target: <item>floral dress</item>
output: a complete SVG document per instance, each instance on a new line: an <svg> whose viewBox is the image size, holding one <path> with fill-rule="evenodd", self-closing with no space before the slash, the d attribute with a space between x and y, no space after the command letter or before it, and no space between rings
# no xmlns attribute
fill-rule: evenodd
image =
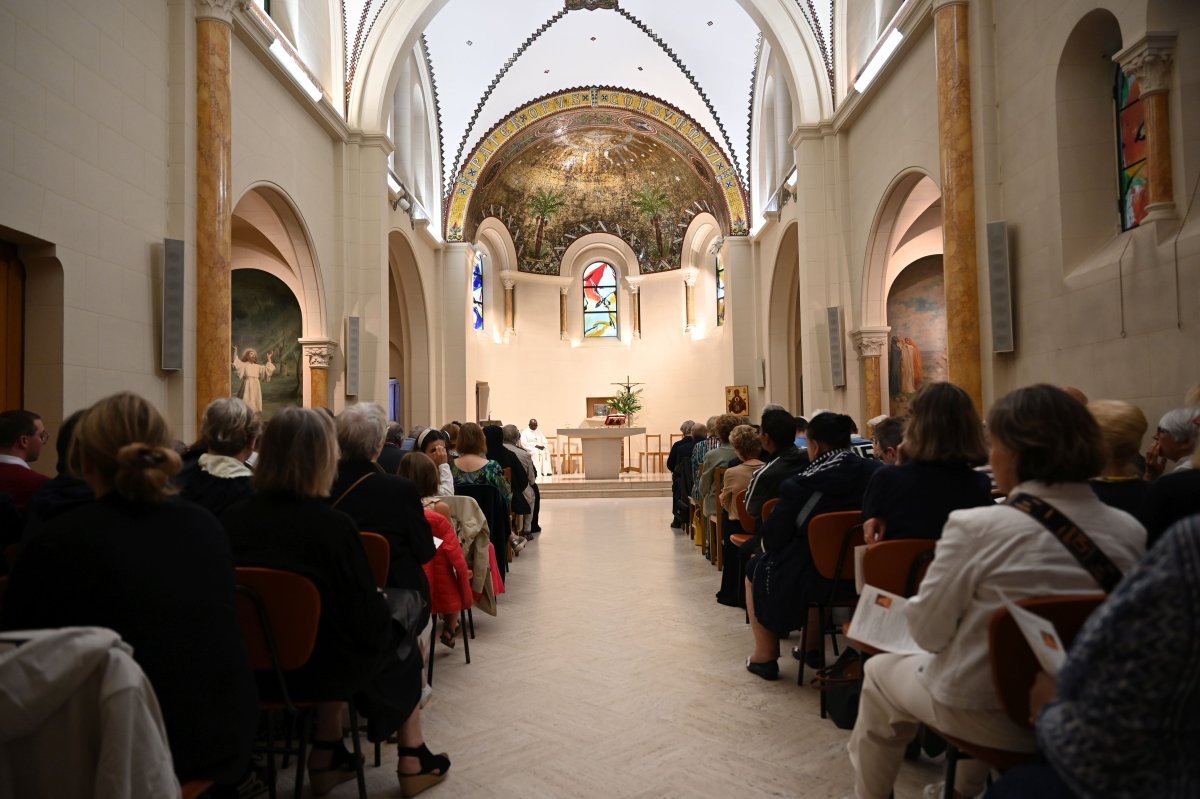
<svg viewBox="0 0 1200 799"><path fill-rule="evenodd" d="M456 463L451 463L451 470L455 484L471 485L476 484L485 484L493 486L499 490L507 504L511 501L511 488L509 482L504 476L503 470L496 461L488 460L486 464L479 470L467 472L459 469Z"/></svg>

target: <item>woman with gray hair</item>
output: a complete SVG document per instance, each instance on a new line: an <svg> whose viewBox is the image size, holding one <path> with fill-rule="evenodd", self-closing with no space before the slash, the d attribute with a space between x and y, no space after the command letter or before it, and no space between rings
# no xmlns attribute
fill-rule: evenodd
<svg viewBox="0 0 1200 799"><path fill-rule="evenodd" d="M385 472L375 461L383 447L387 426L386 415L382 407L371 403L359 403L346 408L336 419L337 440L340 452L336 478L330 492L332 506L350 516L362 531L376 532L389 540L391 561L388 578L388 586L417 590L428 601L429 589L422 566L433 558L432 533L423 511L418 493L411 480Z"/></svg>
<svg viewBox="0 0 1200 799"><path fill-rule="evenodd" d="M253 493L252 471L245 463L254 450L261 432L260 415L241 399L232 397L213 400L205 410L201 425L201 443L206 451L190 464L175 478L182 497L204 507L218 517L236 501Z"/></svg>
<svg viewBox="0 0 1200 799"><path fill-rule="evenodd" d="M1192 407L1172 410L1163 415L1159 421L1152 445L1146 456L1145 478L1152 480L1161 476L1168 460L1177 462L1172 472L1180 472L1193 468L1193 455L1197 439L1198 428L1195 420L1200 414L1200 409Z"/></svg>

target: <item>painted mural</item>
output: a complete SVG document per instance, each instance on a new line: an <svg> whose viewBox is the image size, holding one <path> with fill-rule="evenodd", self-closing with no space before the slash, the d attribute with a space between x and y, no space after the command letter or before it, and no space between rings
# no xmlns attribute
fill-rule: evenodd
<svg viewBox="0 0 1200 799"><path fill-rule="evenodd" d="M279 408L302 405L302 387L301 350L298 340L302 334L302 321L299 303L286 284L269 273L254 269L237 269L232 272L232 314L231 322L233 349L231 360L233 394L244 399L267 419Z"/></svg>
<svg viewBox="0 0 1200 799"><path fill-rule="evenodd" d="M904 269L893 283L887 301L887 323L891 328L888 353L889 414L905 416L912 395L925 383L945 380L947 376L947 331L943 264L941 255L920 259Z"/></svg>

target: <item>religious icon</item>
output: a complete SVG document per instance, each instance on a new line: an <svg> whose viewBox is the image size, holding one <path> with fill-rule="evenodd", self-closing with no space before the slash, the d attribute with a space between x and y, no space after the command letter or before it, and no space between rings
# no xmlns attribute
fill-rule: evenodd
<svg viewBox="0 0 1200 799"><path fill-rule="evenodd" d="M726 412L740 416L748 414L748 399L749 395L748 386L744 385L740 386L726 386Z"/></svg>

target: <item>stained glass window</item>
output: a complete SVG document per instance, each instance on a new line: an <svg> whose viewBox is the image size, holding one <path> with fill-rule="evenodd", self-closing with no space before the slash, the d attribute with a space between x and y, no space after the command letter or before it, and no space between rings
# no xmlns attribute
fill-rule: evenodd
<svg viewBox="0 0 1200 799"><path fill-rule="evenodd" d="M617 273L612 265L602 262L597 262L590 265L584 270L583 281L583 310L584 336L590 338L618 337L617 292Z"/></svg>
<svg viewBox="0 0 1200 799"><path fill-rule="evenodd" d="M716 288L716 322L717 326L723 326L725 319L725 269L719 253L715 258Z"/></svg>
<svg viewBox="0 0 1200 799"><path fill-rule="evenodd" d="M1117 131L1121 224L1122 230L1128 230L1139 225L1145 218L1148 198L1146 164L1145 108L1141 100L1138 79L1127 75L1118 66L1114 91L1117 114Z"/></svg>
<svg viewBox="0 0 1200 799"><path fill-rule="evenodd" d="M477 252L474 257L471 292L473 311L473 329L482 330L484 326L483 310L483 254Z"/></svg>

